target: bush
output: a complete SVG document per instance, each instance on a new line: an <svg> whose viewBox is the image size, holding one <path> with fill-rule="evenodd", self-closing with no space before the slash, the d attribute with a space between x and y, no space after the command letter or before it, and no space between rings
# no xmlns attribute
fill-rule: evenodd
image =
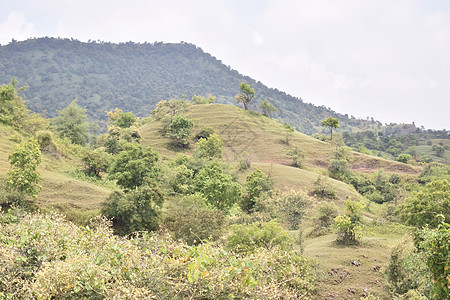
<svg viewBox="0 0 450 300"><path fill-rule="evenodd" d="M333 223L334 218L336 218L338 214L338 208L334 203L330 202L323 202L317 207L315 217L314 216L315 229L319 230L320 229L326 229L330 227Z"/></svg>
<svg viewBox="0 0 450 300"><path fill-rule="evenodd" d="M210 127L204 127L206 128L202 128L195 136L196 140L200 140L201 138L206 139L208 139L211 135L215 133L214 129Z"/></svg>
<svg viewBox="0 0 450 300"><path fill-rule="evenodd" d="M257 248L264 248L268 250L278 247L283 250L291 250L294 244L294 240L290 235L280 224L275 221L269 221L271 222L259 223L254 223L249 225L241 224L231 226L231 233L227 239L227 247L236 252L250 253L255 252Z"/></svg>
<svg viewBox="0 0 450 300"><path fill-rule="evenodd" d="M285 192L280 195L276 196L273 200L275 209L281 217L282 221L287 224L290 230L295 230L299 229L299 227L305 214L306 207L308 207L312 202L309 196L307 196L304 192L291 190L292 191Z"/></svg>
<svg viewBox="0 0 450 300"><path fill-rule="evenodd" d="M310 263L302 256L296 254L292 251L282 251L276 248L257 250L252 254L238 255L220 247L207 244L191 247L164 236L144 233L126 238L113 235L108 222L101 218L94 219L88 227L78 227L57 215L46 215L30 214L19 219L0 213L0 231L2 235L0 242L0 298L25 299L221 299L237 298L278 299L309 298L314 289L315 277Z"/></svg>
<svg viewBox="0 0 450 300"><path fill-rule="evenodd" d="M166 207L164 215L164 225L173 235L176 239L180 239L190 245L195 245L210 240L217 240L222 234L223 228L225 224L225 216L223 212L224 211L208 208L203 197L199 195L191 195L184 198L171 201Z"/></svg>
<svg viewBox="0 0 450 300"><path fill-rule="evenodd" d="M347 212L345 215L341 215L337 216L334 220L333 225L337 234L337 242L346 245L359 244L362 239L361 213L361 211L364 206L363 202L358 202L350 200L345 201Z"/></svg>
<svg viewBox="0 0 450 300"><path fill-rule="evenodd" d="M198 141L194 150L193 156L199 159L208 160L218 159L222 158L222 148L223 142L221 138L216 134L214 133L206 139L202 138Z"/></svg>
<svg viewBox="0 0 450 300"><path fill-rule="evenodd" d="M125 193L118 191L113 192L106 201L102 203L102 212L106 217L114 219L112 220L118 232L122 234L126 234L137 231L149 231L156 230L158 227L160 211L165 198L165 196L155 184L148 185L145 185Z"/></svg>
<svg viewBox="0 0 450 300"><path fill-rule="evenodd" d="M272 182L268 176L264 174L261 170L257 169L246 177L246 181L245 188L247 194L244 196L239 204L242 210L246 212L252 212L257 200L263 193L267 193L271 191L272 187Z"/></svg>
<svg viewBox="0 0 450 300"><path fill-rule="evenodd" d="M293 166L299 168L303 168L303 161L305 154L303 151L296 146L295 145L288 153L288 154L291 158L293 162L292 163Z"/></svg>
<svg viewBox="0 0 450 300"><path fill-rule="evenodd" d="M412 159L412 156L409 154L405 154L403 153L399 155L396 160L399 162L405 163L405 164Z"/></svg>
<svg viewBox="0 0 450 300"><path fill-rule="evenodd" d="M336 198L336 192L335 190L330 184L326 183L327 179L323 179L323 178L320 174L318 178L314 184L314 189L312 192L313 196L321 198L325 198L332 199Z"/></svg>

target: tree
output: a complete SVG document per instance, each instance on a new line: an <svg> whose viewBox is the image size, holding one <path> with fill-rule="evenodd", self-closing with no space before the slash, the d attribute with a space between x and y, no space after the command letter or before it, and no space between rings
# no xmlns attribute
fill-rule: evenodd
<svg viewBox="0 0 450 300"><path fill-rule="evenodd" d="M88 141L88 135L87 131L90 126L86 120L86 109L82 108L77 104L77 100L75 98L69 105L69 106L58 112L58 116L54 120L54 127L59 136L63 138L68 138L72 143L81 145L85 145Z"/></svg>
<svg viewBox="0 0 450 300"><path fill-rule="evenodd" d="M215 96L210 95L207 97L200 96L194 95L191 100L194 104L198 105L199 104L209 104L214 102L216 98Z"/></svg>
<svg viewBox="0 0 450 300"><path fill-rule="evenodd" d="M294 128L290 125L287 123L286 122L283 126L285 130L285 137L283 141L286 145L289 145L291 138L294 132Z"/></svg>
<svg viewBox="0 0 450 300"><path fill-rule="evenodd" d="M450 219L450 181L446 179L431 181L421 191L413 193L406 199L406 203L400 206L397 211L399 214L402 221L409 225L418 226L424 226L427 224L433 228L440 224L442 217L447 224Z"/></svg>
<svg viewBox="0 0 450 300"><path fill-rule="evenodd" d="M208 204L213 207L227 212L241 196L241 186L232 179L231 175L223 173L222 168L218 162L211 162L204 168L200 170L194 180L195 191L203 194Z"/></svg>
<svg viewBox="0 0 450 300"><path fill-rule="evenodd" d="M255 90L248 84L244 82L240 84L240 86L241 94L237 95L236 97L236 101L239 103L243 103L245 111L246 110L248 110L255 96Z"/></svg>
<svg viewBox="0 0 450 300"><path fill-rule="evenodd" d="M176 99L172 99L168 101L162 100L157 104L155 109L151 111L151 113L155 119L160 120L163 122L165 129L169 127L173 120L175 116L187 111L191 104L187 101Z"/></svg>
<svg viewBox="0 0 450 300"><path fill-rule="evenodd" d="M196 145L193 156L200 159L210 160L222 158L222 148L223 142L221 138L217 134L213 133L207 138L200 138Z"/></svg>
<svg viewBox="0 0 450 300"><path fill-rule="evenodd" d="M252 212L257 200L263 193L268 192L272 189L272 182L268 176L264 174L261 170L257 169L247 176L246 181L245 187L246 191L246 195L243 198L240 204L241 209L247 212Z"/></svg>
<svg viewBox="0 0 450 300"><path fill-rule="evenodd" d="M330 116L322 121L322 126L325 126L329 128L330 129L330 133L331 135L330 140L332 140L333 135L333 128L339 128L339 120Z"/></svg>
<svg viewBox="0 0 450 300"><path fill-rule="evenodd" d="M259 108L263 111L263 115L268 116L269 116L277 111L277 108L271 104L266 100L265 100L260 103Z"/></svg>
<svg viewBox="0 0 450 300"><path fill-rule="evenodd" d="M17 82L14 78L10 84L0 86L0 123L1 123L15 127L17 129L21 129L24 120L28 114L28 110L23 99L16 93L22 89L16 89Z"/></svg>
<svg viewBox="0 0 450 300"><path fill-rule="evenodd" d="M102 203L102 213L107 217L113 219L113 223L118 227L118 231L124 234L136 231L150 231L158 228L158 219L165 197L164 193L160 190L156 184L148 181L146 184L128 192L116 191L111 194L106 201Z"/></svg>
<svg viewBox="0 0 450 300"><path fill-rule="evenodd" d="M7 183L9 188L18 191L19 193L28 195L33 198L37 198L37 195L42 188L39 184L40 179L40 175L37 169L42 159L39 145L35 139L31 139L26 142L19 144L9 157L9 160L11 165L11 169L8 173Z"/></svg>
<svg viewBox="0 0 450 300"><path fill-rule="evenodd" d="M181 116L175 116L172 121L170 125L171 137L174 143L179 145L183 147L185 147L190 144L189 143L189 137L190 137L193 125L193 122L186 118Z"/></svg>
<svg viewBox="0 0 450 300"><path fill-rule="evenodd" d="M144 148L139 144L126 143L123 150L118 154L109 171L109 177L114 180L117 180L117 184L127 190L132 190L143 185L150 180L156 178L159 174L159 168L157 164L159 158L158 154L149 147Z"/></svg>
<svg viewBox="0 0 450 300"><path fill-rule="evenodd" d="M350 200L345 202L347 210L347 214L337 216L334 220L334 227L338 236L337 242L341 243L345 245L355 244L359 244L361 242L362 236L361 218L362 212L361 212L364 206L363 202L358 202Z"/></svg>
<svg viewBox="0 0 450 300"><path fill-rule="evenodd" d="M95 176L99 178L101 178L101 177L100 173L106 171L109 165L109 161L108 157L106 153L97 149L95 150L86 150L81 159L84 162L85 166L85 171L90 175Z"/></svg>

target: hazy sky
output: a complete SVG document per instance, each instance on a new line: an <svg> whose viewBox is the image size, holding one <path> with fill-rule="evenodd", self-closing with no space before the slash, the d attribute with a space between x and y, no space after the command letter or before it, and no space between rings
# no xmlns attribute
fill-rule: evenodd
<svg viewBox="0 0 450 300"><path fill-rule="evenodd" d="M156 41L193 43L243 74L316 105L324 105L337 111L364 118L370 116L383 122L405 122L436 129L450 128L450 1L446 0L188 0L129 0L125 1L107 0L0 0L0 44L7 44L13 38L17 40L40 36L71 37L84 41L88 40L150 42Z"/></svg>

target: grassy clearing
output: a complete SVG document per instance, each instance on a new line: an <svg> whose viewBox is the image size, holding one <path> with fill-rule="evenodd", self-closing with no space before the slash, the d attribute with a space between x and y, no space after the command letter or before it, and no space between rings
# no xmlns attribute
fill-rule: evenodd
<svg viewBox="0 0 450 300"><path fill-rule="evenodd" d="M347 247L334 243L335 235L333 234L312 238L306 240L304 254L308 257L317 258L320 277L318 284L318 292L314 299L359 299L370 294L381 299L390 299L384 286L384 272L389 259L391 248L406 234L410 232L410 228L385 225L384 226L368 227L365 233L362 244L358 246Z"/></svg>

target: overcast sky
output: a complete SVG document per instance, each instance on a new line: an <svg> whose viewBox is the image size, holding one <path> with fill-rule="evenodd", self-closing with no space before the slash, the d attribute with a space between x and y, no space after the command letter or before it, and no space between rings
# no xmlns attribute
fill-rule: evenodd
<svg viewBox="0 0 450 300"><path fill-rule="evenodd" d="M369 115L382 122L410 123L436 129L450 128L450 1L446 0L187 0L71 0L0 0L0 44L7 44L13 39L22 40L32 37L72 37L82 41L97 40L116 42L130 41L139 42L149 41L178 42L183 41L195 44L233 68L267 85L301 98L306 102L329 107L338 112L364 118Z"/></svg>

